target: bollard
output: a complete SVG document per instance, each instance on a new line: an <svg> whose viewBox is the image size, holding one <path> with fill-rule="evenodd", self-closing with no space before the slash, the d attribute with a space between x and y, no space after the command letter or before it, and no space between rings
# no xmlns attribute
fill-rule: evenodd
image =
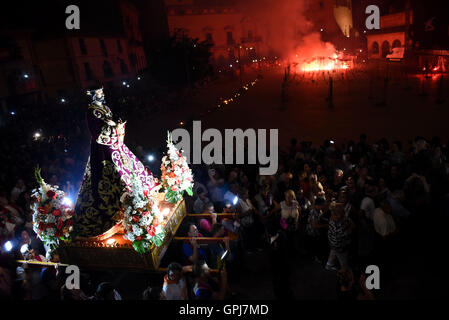
<svg viewBox="0 0 449 320"><path fill-rule="evenodd" d="M329 77L329 95L327 99L328 101L328 106L329 108L333 108L334 104L333 106L333 81L332 77Z"/></svg>
<svg viewBox="0 0 449 320"><path fill-rule="evenodd" d="M385 106L387 105L388 89L388 84L389 80L388 77L385 77L384 79L384 83L383 92L382 101L377 104L379 106Z"/></svg>
<svg viewBox="0 0 449 320"><path fill-rule="evenodd" d="M370 75L369 88L369 93L368 98L370 101L373 97L373 74L371 71Z"/></svg>
<svg viewBox="0 0 449 320"><path fill-rule="evenodd" d="M422 81L421 84L422 84L421 89L421 93L418 95L422 96L426 96L427 95L425 91L425 80L426 76L423 71Z"/></svg>
<svg viewBox="0 0 449 320"><path fill-rule="evenodd" d="M440 104L444 103L443 88L443 74L441 74L439 83L438 98L436 99L436 103L439 104Z"/></svg>

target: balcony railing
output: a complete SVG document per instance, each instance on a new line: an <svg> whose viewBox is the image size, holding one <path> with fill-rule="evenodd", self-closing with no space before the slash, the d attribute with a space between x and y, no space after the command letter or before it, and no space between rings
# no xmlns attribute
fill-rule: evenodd
<svg viewBox="0 0 449 320"><path fill-rule="evenodd" d="M262 41L262 37L260 36L256 36L254 37L248 38L250 37L241 38L241 43L249 43L260 42Z"/></svg>

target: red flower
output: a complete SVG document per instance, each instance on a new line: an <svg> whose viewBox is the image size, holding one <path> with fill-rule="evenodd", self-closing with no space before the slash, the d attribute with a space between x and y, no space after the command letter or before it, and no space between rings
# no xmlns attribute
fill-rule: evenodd
<svg viewBox="0 0 449 320"><path fill-rule="evenodd" d="M45 230L46 226L47 225L42 222L39 222L38 228L40 229L38 230Z"/></svg>
<svg viewBox="0 0 449 320"><path fill-rule="evenodd" d="M140 219L138 216L133 216L132 219L132 221L138 223Z"/></svg>
<svg viewBox="0 0 449 320"><path fill-rule="evenodd" d="M61 210L57 209L53 211L53 215L56 217L60 216L61 214Z"/></svg>
<svg viewBox="0 0 449 320"><path fill-rule="evenodd" d="M157 227L159 225L159 221L157 217L156 216L153 220L153 224L151 224L155 227Z"/></svg>
<svg viewBox="0 0 449 320"><path fill-rule="evenodd" d="M67 220L66 221L66 226L72 226L73 224L73 220L71 219Z"/></svg>
<svg viewBox="0 0 449 320"><path fill-rule="evenodd" d="M43 214L47 214L47 212L45 208L44 207L40 207L37 209L39 213Z"/></svg>
<svg viewBox="0 0 449 320"><path fill-rule="evenodd" d="M59 237L58 238L63 236L63 235L62 231L57 231L55 235L57 236L55 237Z"/></svg>
<svg viewBox="0 0 449 320"><path fill-rule="evenodd" d="M153 237L154 236L156 231L154 226L152 225L147 228L147 233L151 236L149 237Z"/></svg>
<svg viewBox="0 0 449 320"><path fill-rule="evenodd" d="M173 191L177 191L178 187L177 189L177 186L172 186L171 189Z"/></svg>
<svg viewBox="0 0 449 320"><path fill-rule="evenodd" d="M46 194L48 198L52 199L56 199L57 195L54 191L50 190L46 193Z"/></svg>
<svg viewBox="0 0 449 320"><path fill-rule="evenodd" d="M136 239L137 240L139 241L142 240L142 236L137 236Z"/></svg>
<svg viewBox="0 0 449 320"><path fill-rule="evenodd" d="M57 229L60 230L63 226L63 220L61 219L59 219Z"/></svg>
<svg viewBox="0 0 449 320"><path fill-rule="evenodd" d="M173 172L172 171L169 175L170 178L175 178L176 176L177 175Z"/></svg>
<svg viewBox="0 0 449 320"><path fill-rule="evenodd" d="M32 199L34 202L40 202L40 198L35 196L33 196Z"/></svg>

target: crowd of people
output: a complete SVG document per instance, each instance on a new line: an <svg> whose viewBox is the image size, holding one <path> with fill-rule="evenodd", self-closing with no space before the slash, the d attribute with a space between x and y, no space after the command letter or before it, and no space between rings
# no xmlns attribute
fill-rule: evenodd
<svg viewBox="0 0 449 320"><path fill-rule="evenodd" d="M292 298L294 294L288 279L294 267L295 258L304 259L329 272L336 272L337 288L336 296L340 299L373 299L374 294L365 287L365 270L368 265L380 266L388 282L388 275L398 258L408 234L414 233L422 220L445 218L447 213L449 167L446 146L437 137L430 141L418 136L407 149L399 142L391 143L384 139L370 145L366 136L361 134L359 141L341 145L328 140L318 147L292 139L289 149L281 153L278 173L272 176L258 176L256 166L193 165L195 175L194 196L187 199L188 211L201 214L201 219L187 219L179 234L190 239L176 247L179 258L169 264L165 276L161 276L161 283L150 286L142 294L142 299L222 299L235 297L232 286L245 270L245 266L252 254L265 253L270 255L274 297L279 299ZM90 297L81 290L68 290L63 283L64 273L52 267L37 270L23 265L18 267L4 252L1 259L2 281L2 297L8 296L25 299L122 299L118 290L111 282L102 282ZM2 243L15 239L16 252L23 258L32 256L34 260L60 262L57 254L45 258L45 249L32 230L29 202L30 185L21 178L1 195L1 231ZM202 242L201 237L216 238L211 242ZM58 184L58 179L52 178L51 184ZM25 243L28 249L18 251Z"/></svg>
<svg viewBox="0 0 449 320"><path fill-rule="evenodd" d="M186 199L189 212L203 214L201 219L187 219L179 233L190 239L174 248L180 259L173 258L159 284L149 286L142 294L142 299L224 299L236 296L233 286L244 272L251 255L269 253L274 297L278 299L293 298L294 294L288 279L292 273L295 259L307 260L328 272L335 272L337 283L336 296L340 299L371 299L375 296L365 286L365 268L369 265L378 265L388 277L408 235L413 234L424 220L446 219L448 215L449 175L448 146L437 138L430 140L417 136L407 147L398 141L393 142L383 139L369 144L367 135L362 134L359 140L343 144L328 140L319 146L292 139L289 148L281 153L278 172L272 176L259 176L257 166L192 165L195 178L194 196ZM33 171L37 164L41 165L43 176L50 178L48 183L60 186L74 201L79 186L87 157L89 136L84 121L85 100L80 99L69 104L56 103L47 105L43 115L41 109L31 107L19 115L14 114L0 130L7 139L2 139L0 161L4 169L0 173L0 241L2 248L0 263L0 297L22 299L121 299L120 289L110 282L101 282L95 290L70 290L65 287L65 275L60 266L38 269L25 265L17 265L15 259L20 258L59 263L58 254L47 256L44 248L32 229L32 213L30 207L30 191L36 187ZM148 103L133 96L115 103L126 111L128 104L144 106ZM202 237L215 238L212 242L202 241ZM142 158L144 150L137 150L136 155ZM39 129L35 127L37 118L41 118ZM87 273L82 282L91 281Z"/></svg>
<svg viewBox="0 0 449 320"><path fill-rule="evenodd" d="M366 135L362 134L358 143L351 141L346 145L338 145L328 139L318 148L305 142L299 144L296 139L292 139L289 150L282 155L278 173L273 176L259 176L253 166L239 167L220 166L195 168L195 200L192 206L193 212L209 214L211 218L189 223L186 236L199 240L203 235L215 237L224 236L228 244L222 251L230 250L233 254L231 261L238 260L235 265L242 266L241 260L254 252L268 250L272 259L274 297L279 299L292 297L292 291L288 284L294 258L309 259L326 270L337 272L337 297L343 299L372 299L373 295L364 285L367 265L379 266L386 282L394 265L400 258L410 234L423 233L423 221L447 218L449 167L447 157L447 148L437 137L430 141L417 136L408 148L404 148L401 142L388 142L387 138L370 145ZM209 245L198 246L197 241L183 245L184 264L216 265L217 256ZM232 217L219 220L215 212L235 212ZM231 268L230 272L238 273L240 268ZM229 238L234 245L229 250Z"/></svg>

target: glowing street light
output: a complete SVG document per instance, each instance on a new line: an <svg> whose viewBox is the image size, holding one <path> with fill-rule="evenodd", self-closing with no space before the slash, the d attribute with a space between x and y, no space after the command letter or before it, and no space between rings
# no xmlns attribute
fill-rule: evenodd
<svg viewBox="0 0 449 320"><path fill-rule="evenodd" d="M21 246L20 251L23 255L24 254L29 250L29 248L28 244L25 244Z"/></svg>
<svg viewBox="0 0 449 320"><path fill-rule="evenodd" d="M236 195L233 200L233 205L236 205L238 202L238 198Z"/></svg>
<svg viewBox="0 0 449 320"><path fill-rule="evenodd" d="M25 73L23 76L24 78L28 79L29 77L29 75Z"/></svg>
<svg viewBox="0 0 449 320"><path fill-rule="evenodd" d="M67 101L63 98L61 98L61 102L64 103Z"/></svg>
<svg viewBox="0 0 449 320"><path fill-rule="evenodd" d="M39 139L41 136L42 135L38 132L37 131L34 135L35 140L36 139Z"/></svg>
<svg viewBox="0 0 449 320"><path fill-rule="evenodd" d="M147 160L151 162L154 161L154 156L152 155L148 155L147 159L149 159Z"/></svg>
<svg viewBox="0 0 449 320"><path fill-rule="evenodd" d="M15 115L15 112L13 111L10 112L11 115Z"/></svg>
<svg viewBox="0 0 449 320"><path fill-rule="evenodd" d="M12 250L13 246L13 245L11 241L7 241L4 245L4 248L6 252L10 252Z"/></svg>
<svg viewBox="0 0 449 320"><path fill-rule="evenodd" d="M63 204L67 206L72 206L73 202L69 197L64 197L63 200Z"/></svg>

